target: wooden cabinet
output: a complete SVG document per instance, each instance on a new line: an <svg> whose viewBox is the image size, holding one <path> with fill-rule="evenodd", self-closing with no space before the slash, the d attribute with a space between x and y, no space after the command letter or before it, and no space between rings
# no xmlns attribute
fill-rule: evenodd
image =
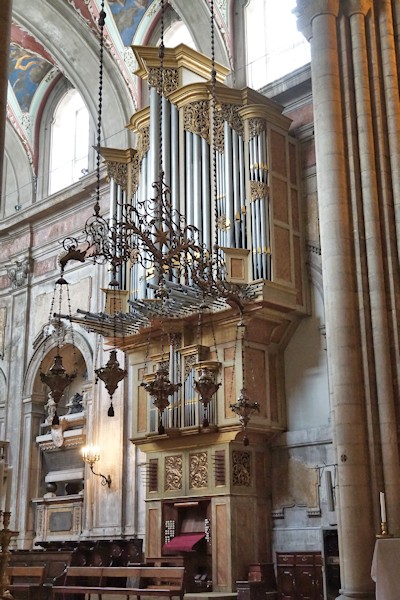
<svg viewBox="0 0 400 600"><path fill-rule="evenodd" d="M278 589L281 595L281 600L323 600L322 558L321 553L309 552L300 552L296 553L277 553L277 581Z"/></svg>

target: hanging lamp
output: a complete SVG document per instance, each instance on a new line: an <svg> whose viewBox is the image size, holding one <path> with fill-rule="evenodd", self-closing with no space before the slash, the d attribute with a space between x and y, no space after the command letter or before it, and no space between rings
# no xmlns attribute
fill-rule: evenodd
<svg viewBox="0 0 400 600"><path fill-rule="evenodd" d="M242 374L243 386L240 391L240 395L235 403L230 405L231 410L238 416L241 424L244 435L243 438L243 446L249 446L249 439L247 433L247 427L251 417L255 412L259 412L259 406L258 402L251 402L246 389L245 375L246 371L245 360L245 344L246 326L243 320L243 313L241 313L241 317L237 327L237 332L241 329L243 333L241 337L242 365Z"/></svg>
<svg viewBox="0 0 400 600"><path fill-rule="evenodd" d="M51 304L49 318L48 331L53 324L56 336L56 351L53 364L46 373L40 370L40 380L49 387L53 399L55 403L55 411L52 421L52 426L59 426L58 406L63 396L66 389L76 377L76 372L72 373L67 373L62 361L62 357L60 350L65 333L63 333L63 325L61 319L62 298L63 288L66 287L67 292L68 314L67 319L71 322L71 310L68 284L61 273L60 278L56 281ZM58 313L54 315L54 307L57 290L58 290ZM71 324L72 347L75 348L73 334L73 329ZM45 353L46 345L46 340L43 346L43 359Z"/></svg>

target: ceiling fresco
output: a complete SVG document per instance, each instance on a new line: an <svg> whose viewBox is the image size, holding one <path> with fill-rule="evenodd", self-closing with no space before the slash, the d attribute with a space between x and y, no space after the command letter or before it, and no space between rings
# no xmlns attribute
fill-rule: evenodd
<svg viewBox="0 0 400 600"><path fill-rule="evenodd" d="M124 45L128 47L131 43L135 32L148 7L152 4L152 0L109 0L108 3L116 25Z"/></svg>

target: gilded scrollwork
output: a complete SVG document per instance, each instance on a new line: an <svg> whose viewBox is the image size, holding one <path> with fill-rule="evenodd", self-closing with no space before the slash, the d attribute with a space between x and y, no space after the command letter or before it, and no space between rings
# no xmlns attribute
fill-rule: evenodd
<svg viewBox="0 0 400 600"><path fill-rule="evenodd" d="M233 451L232 454L232 482L234 486L251 487L251 456L249 452Z"/></svg>
<svg viewBox="0 0 400 600"><path fill-rule="evenodd" d="M224 129L224 118L222 113L219 109L215 114L215 122L214 126L213 137L216 149L218 152L223 153L224 151L225 136Z"/></svg>
<svg viewBox="0 0 400 600"><path fill-rule="evenodd" d="M228 122L232 129L236 131L238 135L243 136L244 130L243 121L238 111L239 107L235 105L229 104L223 104L221 108L221 115L224 120Z"/></svg>
<svg viewBox="0 0 400 600"><path fill-rule="evenodd" d="M149 126L148 126L141 128L138 134L138 143L137 147L138 149L138 153L140 161L142 160L144 155L149 151L150 145L150 130Z"/></svg>
<svg viewBox="0 0 400 600"><path fill-rule="evenodd" d="M262 198L267 198L269 193L269 186L264 182L254 181L250 181L250 189L251 201L253 201Z"/></svg>
<svg viewBox="0 0 400 600"><path fill-rule="evenodd" d="M162 86L163 94L166 95L170 94L178 88L178 70L164 67L162 73ZM161 85L160 75L161 75L159 66L149 69L148 78L148 82L150 87L154 87L158 89Z"/></svg>
<svg viewBox="0 0 400 600"><path fill-rule="evenodd" d="M190 455L190 463L189 468L190 486L192 488L206 488L208 485L208 467L207 452L201 452Z"/></svg>
<svg viewBox="0 0 400 600"><path fill-rule="evenodd" d="M192 370L194 366L197 361L197 358L195 354L191 354L191 355L186 356L184 362L184 379L186 380Z"/></svg>
<svg viewBox="0 0 400 600"><path fill-rule="evenodd" d="M132 191L133 195L137 190L139 185L140 172L140 169L141 161L138 154L136 154L134 158L130 164L131 170Z"/></svg>
<svg viewBox="0 0 400 600"><path fill-rule="evenodd" d="M165 491L182 490L183 464L183 460L181 455L174 455L165 457Z"/></svg>
<svg viewBox="0 0 400 600"><path fill-rule="evenodd" d="M250 139L265 132L266 130L266 122L264 119L258 118L254 118L249 120L249 135Z"/></svg>
<svg viewBox="0 0 400 600"><path fill-rule="evenodd" d="M209 142L210 119L209 104L207 100L200 100L186 105L185 104L183 113L184 117L184 129L192 133L199 135Z"/></svg>
<svg viewBox="0 0 400 600"><path fill-rule="evenodd" d="M113 179L115 183L121 187L122 189L126 190L127 186L127 173L128 171L126 163L122 163L114 161L107 161L107 175L109 179Z"/></svg>

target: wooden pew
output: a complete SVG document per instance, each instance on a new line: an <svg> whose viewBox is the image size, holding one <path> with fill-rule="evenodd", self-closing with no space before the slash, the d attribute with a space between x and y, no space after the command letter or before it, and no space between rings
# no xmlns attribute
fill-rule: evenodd
<svg viewBox="0 0 400 600"><path fill-rule="evenodd" d="M138 600L143 596L165 596L169 598L178 597L183 600L185 584L185 569L181 567L89 567L80 567L68 566L61 577L54 581L52 592L52 599L60 597L65 598L72 594L97 594L99 599L104 595L116 594L125 595L128 600L130 596L136 596Z"/></svg>
<svg viewBox="0 0 400 600"><path fill-rule="evenodd" d="M43 586L45 575L45 565L40 566L11 566L7 567L7 575L10 582L8 588L14 598L22 598L25 600L39 600L42 596Z"/></svg>

